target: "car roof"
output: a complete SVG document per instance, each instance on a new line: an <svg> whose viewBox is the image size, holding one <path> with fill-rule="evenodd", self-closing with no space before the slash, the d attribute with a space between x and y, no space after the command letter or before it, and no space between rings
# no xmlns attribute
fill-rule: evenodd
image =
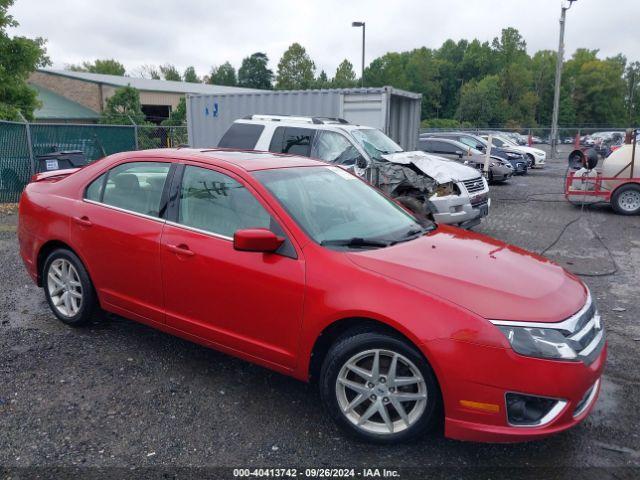
<svg viewBox="0 0 640 480"><path fill-rule="evenodd" d="M260 151L216 148L203 149L187 148L163 148L165 149L145 150L120 154L132 159L152 157L158 159L188 160L223 167L233 166L245 171L252 171L281 168L323 166L327 166L327 163L300 156Z"/></svg>
<svg viewBox="0 0 640 480"><path fill-rule="evenodd" d="M331 122L333 123L309 123L292 120L288 120L285 118L276 121L268 119L262 119L258 118L254 119L241 118L234 121L234 124L245 124L268 125L273 125L276 127L285 126L283 127L299 128L317 130L329 130L333 131L338 130L349 131L351 130L376 129L373 127L356 124Z"/></svg>

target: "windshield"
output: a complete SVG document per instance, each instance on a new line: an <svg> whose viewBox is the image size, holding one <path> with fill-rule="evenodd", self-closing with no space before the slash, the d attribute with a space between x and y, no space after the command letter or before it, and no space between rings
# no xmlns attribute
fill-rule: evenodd
<svg viewBox="0 0 640 480"><path fill-rule="evenodd" d="M379 130L369 128L371 129L354 129L349 132L362 148L373 158L380 158L382 154L398 153L403 151L401 147Z"/></svg>
<svg viewBox="0 0 640 480"><path fill-rule="evenodd" d="M413 235L424 233L425 229L407 212L396 204L356 177L338 167L298 167L258 171L253 174L276 198L301 228L317 243L348 248L379 247L409 239Z"/></svg>
<svg viewBox="0 0 640 480"><path fill-rule="evenodd" d="M506 137L500 136L501 137L497 137L501 140L508 146L515 147L519 146L518 145L510 139Z"/></svg>
<svg viewBox="0 0 640 480"><path fill-rule="evenodd" d="M453 140L452 139L451 144L454 146L465 153L469 152L473 155L483 155L483 152L482 152L473 146L460 142Z"/></svg>

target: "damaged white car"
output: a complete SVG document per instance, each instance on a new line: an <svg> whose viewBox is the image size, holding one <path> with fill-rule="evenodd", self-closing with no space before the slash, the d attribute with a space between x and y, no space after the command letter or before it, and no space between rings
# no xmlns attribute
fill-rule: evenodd
<svg viewBox="0 0 640 480"><path fill-rule="evenodd" d="M477 170L446 159L420 151L406 152L382 132L374 128L351 124L342 119L267 115L252 115L235 121L219 142L218 147L258 150L300 155L319 159L353 171L396 199L421 217L426 217L439 223L452 224L467 228L478 224L484 216L488 215L490 204L488 184Z"/></svg>

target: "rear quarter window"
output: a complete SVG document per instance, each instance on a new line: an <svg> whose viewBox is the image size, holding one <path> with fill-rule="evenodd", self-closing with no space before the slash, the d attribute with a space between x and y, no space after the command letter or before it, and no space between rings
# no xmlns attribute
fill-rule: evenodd
<svg viewBox="0 0 640 480"><path fill-rule="evenodd" d="M264 129L263 125L252 124L234 123L231 126L223 136L218 145L218 147L225 148L233 148L249 150L253 150L255 147L258 140Z"/></svg>

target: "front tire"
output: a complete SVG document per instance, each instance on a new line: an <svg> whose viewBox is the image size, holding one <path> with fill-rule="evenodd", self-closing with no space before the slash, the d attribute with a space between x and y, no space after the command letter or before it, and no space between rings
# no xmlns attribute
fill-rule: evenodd
<svg viewBox="0 0 640 480"><path fill-rule="evenodd" d="M60 248L50 253L44 264L42 282L47 301L52 311L58 319L70 326L79 327L89 323L99 308L93 285L85 268L80 259L71 250Z"/></svg>
<svg viewBox="0 0 640 480"><path fill-rule="evenodd" d="M528 158L528 166L531 170L532 169L536 168L535 159L535 157L531 154L527 154Z"/></svg>
<svg viewBox="0 0 640 480"><path fill-rule="evenodd" d="M320 392L324 405L337 424L348 434L358 439L379 444L388 444L401 442L416 438L437 425L440 419L441 396L437 381L431 367L420 353L414 347L403 340L383 333L360 331L345 335L331 347L323 363L320 378Z"/></svg>
<svg viewBox="0 0 640 480"><path fill-rule="evenodd" d="M640 213L640 185L634 184L627 184L621 186L614 191L611 198L611 203L612 207L616 213L624 215L635 215Z"/></svg>

